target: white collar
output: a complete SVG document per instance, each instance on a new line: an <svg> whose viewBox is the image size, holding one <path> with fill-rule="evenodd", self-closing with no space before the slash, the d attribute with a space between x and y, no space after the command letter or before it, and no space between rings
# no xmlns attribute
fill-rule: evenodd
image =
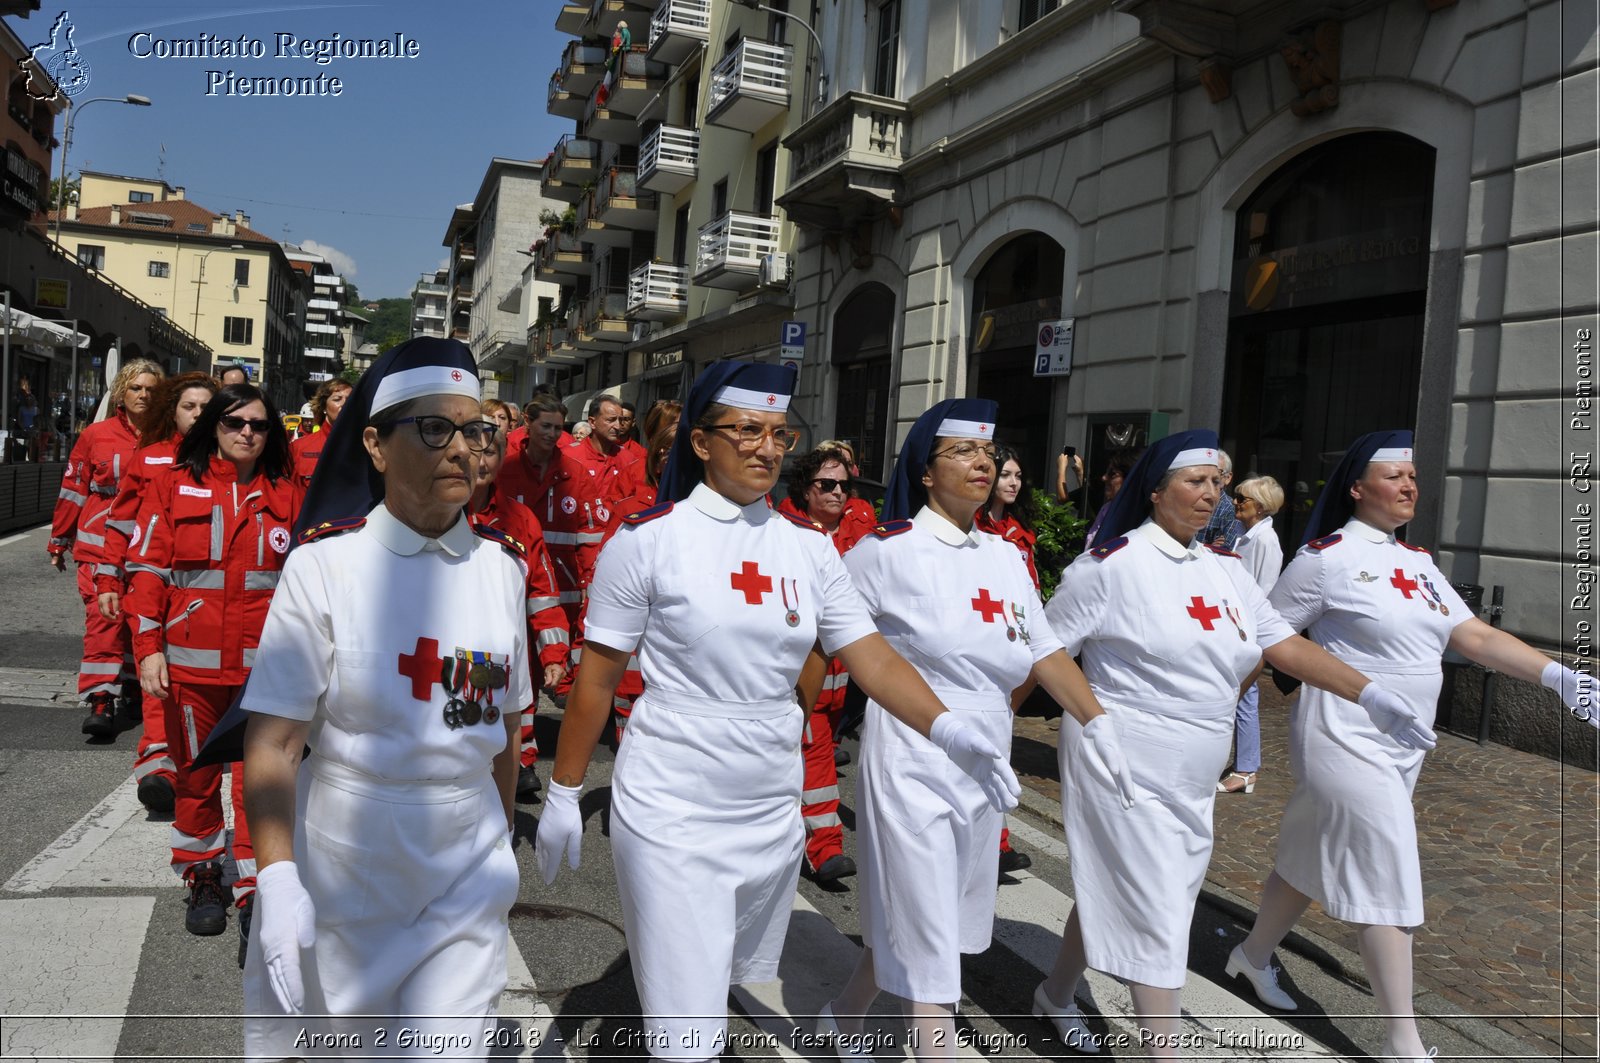
<svg viewBox="0 0 1600 1063"><path fill-rule="evenodd" d="M951 546L976 545L976 525L971 532L964 532L946 518L925 505L912 519L913 525L929 532L939 541Z"/></svg>
<svg viewBox="0 0 1600 1063"><path fill-rule="evenodd" d="M1198 551L1193 546L1180 543L1151 518L1147 517L1141 525L1135 529L1135 533L1141 534L1163 554L1175 560L1193 559L1199 556Z"/></svg>
<svg viewBox="0 0 1600 1063"><path fill-rule="evenodd" d="M447 531L437 539L424 536L404 524L389 511L385 503L381 503L368 513L365 529L371 532L383 546L399 556L411 556L425 550L443 552L451 556L462 556L472 549L474 536L464 511Z"/></svg>
<svg viewBox="0 0 1600 1063"><path fill-rule="evenodd" d="M1356 518L1352 517L1343 528L1343 532L1372 543L1392 543L1396 541L1394 533L1386 533Z"/></svg>
<svg viewBox="0 0 1600 1063"><path fill-rule="evenodd" d="M1254 539L1267 534L1272 530L1273 524L1273 519L1270 515L1262 518L1252 527L1246 530L1242 538L1245 539Z"/></svg>
<svg viewBox="0 0 1600 1063"><path fill-rule="evenodd" d="M726 522L742 519L749 524L758 525L768 520L772 512L764 496L749 504L741 506L714 490L703 481L695 486L686 500L701 512L715 520Z"/></svg>

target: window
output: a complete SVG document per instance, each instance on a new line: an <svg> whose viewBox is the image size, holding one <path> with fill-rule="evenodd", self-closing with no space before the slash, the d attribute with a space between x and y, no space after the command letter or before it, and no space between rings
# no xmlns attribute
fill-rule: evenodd
<svg viewBox="0 0 1600 1063"><path fill-rule="evenodd" d="M234 281L235 285L240 286L249 286L250 260L246 259L235 259Z"/></svg>
<svg viewBox="0 0 1600 1063"><path fill-rule="evenodd" d="M253 319L241 317L224 317L224 343L249 345L253 339Z"/></svg>
<svg viewBox="0 0 1600 1063"><path fill-rule="evenodd" d="M769 13L768 30L767 40L773 43L780 44L786 43L789 19L785 15L776 13ZM789 0L768 0L767 6L782 12L787 12L789 7Z"/></svg>
<svg viewBox="0 0 1600 1063"><path fill-rule="evenodd" d="M684 79L682 127L692 129L698 128L697 116L698 96L698 77L691 77Z"/></svg>
<svg viewBox="0 0 1600 1063"><path fill-rule="evenodd" d="M728 180L725 178L715 183L713 190L713 208L712 213L714 219L728 212Z"/></svg>
<svg viewBox="0 0 1600 1063"><path fill-rule="evenodd" d="M778 143L775 141L757 152L753 209L756 215L772 215L775 187Z"/></svg>
<svg viewBox="0 0 1600 1063"><path fill-rule="evenodd" d="M164 261L152 260L148 262L148 276L152 278L166 278L170 276L170 264Z"/></svg>
<svg viewBox="0 0 1600 1063"><path fill-rule="evenodd" d="M81 265L98 270L105 270L105 246L79 244L77 254L77 260Z"/></svg>
<svg viewBox="0 0 1600 1063"><path fill-rule="evenodd" d="M687 265L686 253L690 221L690 209L687 205L678 209L675 216L675 224L673 240L673 252L672 263L678 265Z"/></svg>
<svg viewBox="0 0 1600 1063"><path fill-rule="evenodd" d="M146 203L153 202L153 193L146 191L129 191L127 200L131 203Z"/></svg>
<svg viewBox="0 0 1600 1063"><path fill-rule="evenodd" d="M878 6L878 20L875 44L875 59L873 93L880 96L891 97L896 95L897 86L900 25L900 0L885 0Z"/></svg>
<svg viewBox="0 0 1600 1063"><path fill-rule="evenodd" d="M1051 12L1058 6L1059 0L1019 0L1019 11L1018 26L1019 30L1032 24Z"/></svg>

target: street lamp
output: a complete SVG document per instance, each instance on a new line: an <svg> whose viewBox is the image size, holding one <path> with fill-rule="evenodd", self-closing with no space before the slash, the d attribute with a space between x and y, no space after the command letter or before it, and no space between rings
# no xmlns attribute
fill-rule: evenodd
<svg viewBox="0 0 1600 1063"><path fill-rule="evenodd" d="M826 100L827 73L825 57L821 40L815 31L807 21L790 12L770 6L757 0L734 0L742 6L754 10L760 10L784 17L798 24L810 34L815 44L818 64L818 91L816 105L819 110Z"/></svg>
<svg viewBox="0 0 1600 1063"><path fill-rule="evenodd" d="M191 334L198 337L198 319L200 303L201 288L205 280L206 259L212 254L222 250L244 250L244 245L236 242L225 247L215 247L203 253L200 257L200 262L198 274L196 281L196 293L194 314Z"/></svg>
<svg viewBox="0 0 1600 1063"><path fill-rule="evenodd" d="M99 102L114 102L145 107L152 106L152 101L146 96L135 94L129 94L124 97L98 97L90 99L71 107L64 126L58 184L58 198L54 240L59 246L61 225L66 199L65 176L67 169L67 158L70 148L73 124L78 113L88 105Z"/></svg>

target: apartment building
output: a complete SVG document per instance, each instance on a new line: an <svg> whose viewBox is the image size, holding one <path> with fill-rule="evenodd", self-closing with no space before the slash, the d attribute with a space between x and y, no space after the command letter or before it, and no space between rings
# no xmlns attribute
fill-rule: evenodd
<svg viewBox="0 0 1600 1063"><path fill-rule="evenodd" d="M298 409L304 370L301 336L305 294L284 250L275 240L251 228L248 214L221 214L188 199L182 186L172 187L163 180L85 171L80 173L79 199L59 215L59 243L86 268L106 277L167 316L211 348L215 362L246 364L253 381L266 387L276 401Z"/></svg>
<svg viewBox="0 0 1600 1063"><path fill-rule="evenodd" d="M348 312L344 308L344 282L324 256L287 243L283 249L299 277L306 297L303 323L305 380L311 391L315 386L340 374L347 364L346 353L354 349L346 337Z"/></svg>
<svg viewBox="0 0 1600 1063"><path fill-rule="evenodd" d="M446 324L449 315L450 271L446 267L431 274L423 274L411 293L412 307L410 330L410 338L423 337L443 338L446 334Z"/></svg>

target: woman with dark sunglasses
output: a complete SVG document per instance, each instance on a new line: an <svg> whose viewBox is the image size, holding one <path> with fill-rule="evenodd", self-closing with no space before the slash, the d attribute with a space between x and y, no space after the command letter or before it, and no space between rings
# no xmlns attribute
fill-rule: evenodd
<svg viewBox="0 0 1600 1063"><path fill-rule="evenodd" d="M247 679L288 546L300 496L290 474L289 443L278 412L265 394L250 384L233 384L213 395L179 446L173 463L148 483L127 554L130 611L138 618L134 646L143 692L163 700L177 777L171 862L189 889L185 928L197 935L222 934L227 923L221 859L225 837L220 765L194 766L201 745ZM256 878L254 853L244 812L242 764L232 764L233 853L238 875L232 893L244 940Z"/></svg>

